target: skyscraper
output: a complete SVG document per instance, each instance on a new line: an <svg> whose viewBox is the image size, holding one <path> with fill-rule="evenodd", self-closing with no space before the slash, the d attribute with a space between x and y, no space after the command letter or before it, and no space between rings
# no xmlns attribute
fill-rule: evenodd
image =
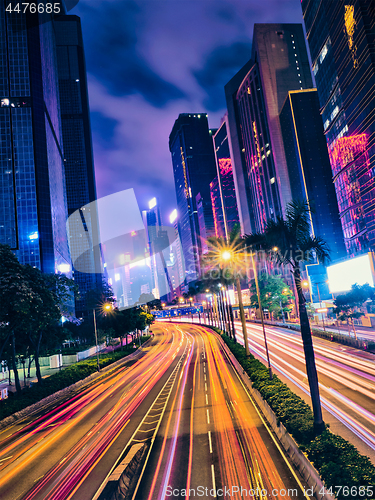
<svg viewBox="0 0 375 500"><path fill-rule="evenodd" d="M56 19L55 27L57 50L57 58L64 158L68 216L79 209L88 231L93 232L92 224L98 225L96 213L91 213L95 208L95 203L83 210L82 207L96 200L96 191L90 120L85 61L80 18L73 15L65 15ZM80 271L74 269L74 278L80 288L80 299L76 301L76 315L80 317L87 314L87 308L84 297L87 291L101 285L102 275L93 271L100 269L100 261L99 248L97 247L90 252L85 252L86 270L83 261L80 262Z"/></svg>
<svg viewBox="0 0 375 500"><path fill-rule="evenodd" d="M225 238L239 222L237 203L233 172L232 160L230 156L227 128L228 119L226 114L219 128L213 137L215 155L217 172L217 183L219 191L219 199L217 200L213 191L215 185L215 181L210 184L211 194L211 199L213 204L215 228L216 236L220 236L222 231ZM220 230L220 215L221 214L224 231ZM222 210L216 209L219 201Z"/></svg>
<svg viewBox="0 0 375 500"><path fill-rule="evenodd" d="M330 256L333 261L346 256L343 233L338 212L337 200L332 178L332 174L329 157L323 130L323 126L319 111L319 102L316 89L290 91L280 113L280 121L291 189L292 199L297 200L307 200L313 210L310 215L312 232L315 236L320 236L326 241L330 249Z"/></svg>
<svg viewBox="0 0 375 500"><path fill-rule="evenodd" d="M212 138L212 133L208 127L207 114L180 114L174 125L169 138L169 148L171 152L172 158L179 218L179 231L185 263L186 280L187 284L199 278L200 270L199 260L202 253L202 245L199 227L197 204L197 195L200 194L201 206L200 210L203 215L206 237L214 236L214 226L210 192L210 183L216 174L215 161Z"/></svg>
<svg viewBox="0 0 375 500"><path fill-rule="evenodd" d="M228 107L228 119L230 135L235 135L232 141L241 144L243 156L236 161L236 155L233 156L234 162L235 177L244 179L242 189L249 190L249 194L241 196L246 206L240 211L242 219L246 209L250 209L250 219L251 231L262 231L268 219L275 219L283 213L292 195L279 118L281 108L290 90L300 90L312 87L312 79L302 26L298 24L255 24L251 59L239 73L240 77L231 80L226 87L226 92ZM240 133L241 139L235 139ZM238 83L237 90L234 83Z"/></svg>
<svg viewBox="0 0 375 500"><path fill-rule="evenodd" d="M151 272L152 278L152 289L149 291L154 294L157 299L169 293L171 286L166 261L164 254L169 247L169 239L167 231L162 227L162 223L159 204L157 198L152 198L149 202L149 210L143 212L143 218L146 231L147 244L150 257Z"/></svg>
<svg viewBox="0 0 375 500"><path fill-rule="evenodd" d="M1 138L0 169L0 242L9 245L16 253L21 263L26 263L51 273L59 271L71 276L71 269L66 230L67 208L65 185L64 165L56 55L55 26L50 14L39 14L40 23L28 27L29 20L27 15L5 12L5 1L1 0L0 19L0 131Z"/></svg>
<svg viewBox="0 0 375 500"><path fill-rule="evenodd" d="M177 297L185 292L184 279L185 281L185 270L181 244L178 228L178 214L175 208L170 215L169 220L171 224L173 224L175 235L174 240L171 246L171 254L170 261L171 265L170 274L173 289L169 298L170 301L177 298Z"/></svg>
<svg viewBox="0 0 375 500"><path fill-rule="evenodd" d="M366 0L334 1L327 0L315 1L302 0L302 7L307 39L311 54L313 71L319 96L322 119L329 151L340 216L347 250L352 255L373 249L375 242L375 118L375 94L373 90L375 83L374 35L375 23L375 2Z"/></svg>

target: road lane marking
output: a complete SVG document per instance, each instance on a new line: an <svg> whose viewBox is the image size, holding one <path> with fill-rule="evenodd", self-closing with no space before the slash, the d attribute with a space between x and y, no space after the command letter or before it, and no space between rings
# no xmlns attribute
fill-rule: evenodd
<svg viewBox="0 0 375 500"><path fill-rule="evenodd" d="M211 454L213 453L212 444L211 435L211 431L208 431L209 447L210 452Z"/></svg>
<svg viewBox="0 0 375 500"><path fill-rule="evenodd" d="M204 375L204 380L206 381L207 380L206 375L205 373Z"/></svg>
<svg viewBox="0 0 375 500"><path fill-rule="evenodd" d="M206 412L207 410L207 423L210 424L209 410L207 408Z"/></svg>
<svg viewBox="0 0 375 500"><path fill-rule="evenodd" d="M208 405L208 396L206 393L205 397L206 395L206 405Z"/></svg>
<svg viewBox="0 0 375 500"><path fill-rule="evenodd" d="M231 366L236 376L252 404L262 422L280 453L300 488L302 492L304 492L304 488L301 483L294 469L283 450L281 448L279 444L276 440L271 431L263 416L258 409L256 404L248 389L245 385L241 378L228 354L225 349L223 351ZM313 500L308 496L305 492L305 496L307 500Z"/></svg>
<svg viewBox="0 0 375 500"><path fill-rule="evenodd" d="M207 391L207 383L205 383L205 391Z"/></svg>
<svg viewBox="0 0 375 500"><path fill-rule="evenodd" d="M215 479L214 466L215 465L211 464L212 480L214 494L214 498L216 498L216 484Z"/></svg>

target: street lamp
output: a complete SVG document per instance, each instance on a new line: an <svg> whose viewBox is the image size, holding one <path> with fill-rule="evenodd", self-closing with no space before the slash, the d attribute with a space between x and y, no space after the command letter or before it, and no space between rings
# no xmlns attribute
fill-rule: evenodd
<svg viewBox="0 0 375 500"><path fill-rule="evenodd" d="M273 374L272 376L272 371L269 354L268 346L265 329L263 311L262 307L261 302L259 287L257 272L254 260L254 254L251 250L250 255L253 269L257 295L258 300L258 304L260 312L261 321L263 332L266 352L268 365L270 380L272 380ZM278 251L277 247L274 247L274 251Z"/></svg>
<svg viewBox="0 0 375 500"><path fill-rule="evenodd" d="M241 286L239 277L237 274L235 281L238 298L240 314L244 341L245 347L246 356L250 356L249 350L246 321L244 311ZM235 256L235 252L228 250L230 249L226 249L221 252L221 259L224 261L233 261Z"/></svg>
<svg viewBox="0 0 375 500"><path fill-rule="evenodd" d="M282 299L280 297L280 308L281 308L283 324L285 324L286 323L285 319L285 315L282 303ZM282 292L283 295L288 292L288 288L284 288Z"/></svg>
<svg viewBox="0 0 375 500"><path fill-rule="evenodd" d="M95 338L96 348L97 366L97 371L100 372L99 356L98 347L97 327L96 320L96 315L95 308L93 308L93 314L94 326Z"/></svg>

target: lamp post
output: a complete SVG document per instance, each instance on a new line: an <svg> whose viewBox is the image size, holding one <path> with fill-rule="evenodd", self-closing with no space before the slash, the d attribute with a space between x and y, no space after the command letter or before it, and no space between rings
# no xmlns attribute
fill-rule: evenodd
<svg viewBox="0 0 375 500"><path fill-rule="evenodd" d="M263 332L264 337L265 347L267 358L269 373L270 380L272 380L273 374L272 376L272 371L269 354L268 346L265 329L264 323L263 310L262 308L258 281L257 272L254 260L254 253L250 252L251 261L253 269L257 295L258 300L258 304L260 312L261 321ZM276 250L274 249L274 251L278 251Z"/></svg>
<svg viewBox="0 0 375 500"><path fill-rule="evenodd" d="M316 284L317 288L319 304L320 304L320 309L324 309L322 307L321 297L320 295L319 284L321 284L324 282L317 282L313 284ZM308 280L307 282L306 280L302 282L302 286L304 287L308 287L310 293L311 303L312 301L312 295L310 286ZM322 320L324 332L326 332L324 317L324 311L320 311L322 315Z"/></svg>
<svg viewBox="0 0 375 500"><path fill-rule="evenodd" d="M283 324L287 323L286 322L285 319L285 315L284 310L282 304L282 300L280 297L280 305L282 314ZM284 288L282 292L283 295L285 293L289 290L286 288Z"/></svg>
<svg viewBox="0 0 375 500"><path fill-rule="evenodd" d="M238 298L240 314L242 327L243 336L244 340L246 356L250 356L249 350L246 321L244 311L241 286L239 277L237 274L235 281ZM223 261L229 261L233 259L233 253L229 250L225 250L221 253L221 257Z"/></svg>
<svg viewBox="0 0 375 500"><path fill-rule="evenodd" d="M99 356L98 347L97 327L96 322L96 315L95 308L93 308L93 313L94 327L95 337L96 347L97 365L97 371L100 372Z"/></svg>

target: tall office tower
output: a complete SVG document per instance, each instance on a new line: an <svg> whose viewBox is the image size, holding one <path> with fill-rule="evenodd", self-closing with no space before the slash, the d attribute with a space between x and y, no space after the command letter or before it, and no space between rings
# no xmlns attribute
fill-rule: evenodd
<svg viewBox="0 0 375 500"><path fill-rule="evenodd" d="M170 215L169 220L174 227L175 237L173 242L171 245L171 253L170 260L171 266L170 275L172 283L172 287L171 296L167 298L170 301L176 298L181 295L186 291L184 283L185 277L185 271L184 262L178 226L178 214L175 208Z"/></svg>
<svg viewBox="0 0 375 500"><path fill-rule="evenodd" d="M315 78L318 91L322 118L331 161L334 182L347 251L351 255L373 249L375 242L375 180L374 176L375 160L375 72L374 40L375 20L375 2L366 0L334 1L325 0L319 1L302 0L302 7Z"/></svg>
<svg viewBox="0 0 375 500"><path fill-rule="evenodd" d="M160 298L169 293L170 286L170 280L166 262L165 254L169 246L169 238L167 232L162 227L162 223L158 201L156 198L152 198L149 202L149 210L143 212L143 218L146 231L147 242L150 256L152 281L152 292L156 298Z"/></svg>
<svg viewBox="0 0 375 500"><path fill-rule="evenodd" d="M172 158L179 218L179 231L185 263L186 282L190 283L198 278L200 273L200 259L202 255L202 244L199 226L197 203L197 195L200 194L202 204L200 210L203 214L206 237L215 235L210 193L210 183L216 174L215 161L212 138L212 132L208 127L207 114L180 114L174 125L169 138L169 148L171 152Z"/></svg>
<svg viewBox="0 0 375 500"><path fill-rule="evenodd" d="M67 209L63 157L54 24L50 14L39 14L40 24L32 23L27 15L5 12L6 1L0 0L0 132L1 138L0 163L0 243L10 245L17 255L21 263L29 264L49 273L60 271L71 277L71 267L66 230Z"/></svg>
<svg viewBox="0 0 375 500"><path fill-rule="evenodd" d="M228 121L230 134L233 138L232 143L237 141L242 147L243 157L238 159L238 152L233 151L235 178L243 180L241 189L249 189L249 194L241 196L245 201L245 207L241 209L242 217L246 209L250 209L250 219L251 231L263 231L267 219L275 219L282 214L291 198L291 190L280 125L279 114L289 90L312 88L312 79L302 26L298 24L255 24L251 60L225 88L228 106Z"/></svg>
<svg viewBox="0 0 375 500"><path fill-rule="evenodd" d="M90 234L98 232L98 225L96 213L92 213L96 205L84 206L96 200L96 192L89 109L85 61L80 18L73 15L68 15L57 18L55 25L59 87L64 155L65 177L67 198L68 216L80 209L81 215ZM100 268L100 259L99 248L97 247L90 252L86 252L84 256L85 261L80 260L80 271L74 269L74 278L80 289L80 299L76 301L76 316L81 317L87 315L88 311L85 301L85 292L101 286L102 276L99 272ZM77 244L78 238L74 238L70 244Z"/></svg>
<svg viewBox="0 0 375 500"><path fill-rule="evenodd" d="M216 176L210 184L210 189L211 201L213 213L215 236L218 238L225 238L226 236L224 221L224 217L223 210L220 188L218 176Z"/></svg>
<svg viewBox="0 0 375 500"><path fill-rule="evenodd" d="M228 117L226 113L221 125L217 131L213 136L217 173L217 180L220 196L221 210L223 219L224 231L224 236L227 237L234 227L239 223L239 219L235 187L233 176L233 170L232 161L230 154L227 129ZM212 189L211 191L211 200L212 198Z"/></svg>
<svg viewBox="0 0 375 500"><path fill-rule="evenodd" d="M327 242L330 249L330 256L333 261L345 257L346 253L342 229L338 212L337 198L332 180L332 172L321 119L319 109L319 102L316 89L311 89L304 91L290 91L280 113L280 121L291 189L293 199L299 200L306 199L314 210L311 215L311 227L314 235L322 237Z"/></svg>

